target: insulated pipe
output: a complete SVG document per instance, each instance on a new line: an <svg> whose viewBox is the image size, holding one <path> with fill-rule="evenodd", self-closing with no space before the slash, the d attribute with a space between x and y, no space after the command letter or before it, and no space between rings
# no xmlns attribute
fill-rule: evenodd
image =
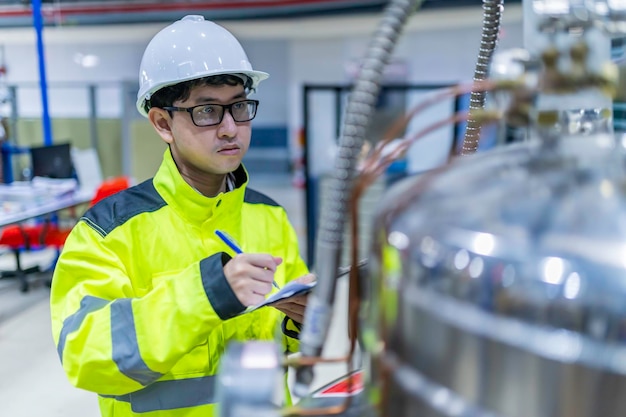
<svg viewBox="0 0 626 417"><path fill-rule="evenodd" d="M303 357L320 357L331 319L336 287L336 278L340 260L346 209L350 194L355 167L378 97L382 75L409 15L421 4L422 0L390 0L371 42L353 90L348 99L338 153L330 180L328 197L322 201L319 226L316 245L315 267L318 283L309 298L302 331L300 337L300 350ZM314 375L312 366L306 365L296 369L294 393L302 398L307 395Z"/></svg>
<svg viewBox="0 0 626 417"><path fill-rule="evenodd" d="M503 0L483 0L483 6L484 14L481 44L474 74L474 81L482 81L488 78L490 64L497 42L501 19ZM484 106L486 93L483 91L473 91L470 96L470 102L469 106L470 114L467 123L461 154L468 155L475 153L477 149L480 136L481 124L471 116L473 110L481 110Z"/></svg>

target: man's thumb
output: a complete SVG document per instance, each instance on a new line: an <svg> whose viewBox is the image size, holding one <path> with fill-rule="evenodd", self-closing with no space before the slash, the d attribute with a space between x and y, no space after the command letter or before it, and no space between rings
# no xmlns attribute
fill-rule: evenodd
<svg viewBox="0 0 626 417"><path fill-rule="evenodd" d="M309 274L304 275L296 280L299 282L303 284L311 283L312 282L316 281L316 277L315 274L311 273L307 273Z"/></svg>

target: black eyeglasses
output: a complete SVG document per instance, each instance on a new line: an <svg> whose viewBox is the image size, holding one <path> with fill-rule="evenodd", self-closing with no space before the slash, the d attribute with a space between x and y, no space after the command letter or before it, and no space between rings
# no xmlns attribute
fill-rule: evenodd
<svg viewBox="0 0 626 417"><path fill-rule="evenodd" d="M192 121L196 126L203 127L216 125L221 123L225 114L225 110L229 111L235 122L246 122L255 118L259 100L243 100L226 105L214 104L204 104L187 108L183 107L163 107L164 110L173 111L183 111L188 112L191 116Z"/></svg>

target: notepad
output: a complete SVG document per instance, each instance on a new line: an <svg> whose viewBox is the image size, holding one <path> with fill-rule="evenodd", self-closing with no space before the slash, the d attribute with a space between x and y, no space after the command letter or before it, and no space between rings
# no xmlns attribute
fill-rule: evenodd
<svg viewBox="0 0 626 417"><path fill-rule="evenodd" d="M286 285L279 291L271 295L261 303L253 306L249 306L243 313L247 313L253 311L262 307L271 305L281 300L287 299L295 296L305 294L311 291L316 285L318 281L314 281L309 283L301 283L296 281L292 281Z"/></svg>

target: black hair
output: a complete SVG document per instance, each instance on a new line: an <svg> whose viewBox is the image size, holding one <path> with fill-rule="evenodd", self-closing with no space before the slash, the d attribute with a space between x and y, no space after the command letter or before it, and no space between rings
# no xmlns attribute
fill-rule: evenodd
<svg viewBox="0 0 626 417"><path fill-rule="evenodd" d="M164 87L153 94L150 99L145 102L146 111L153 107L159 108L172 106L175 101L188 99L192 89L198 86L213 86L226 85L233 86L242 85L247 92L251 89L252 80L248 77L244 75L226 74L221 74L195 79ZM247 80L244 83L243 79Z"/></svg>

